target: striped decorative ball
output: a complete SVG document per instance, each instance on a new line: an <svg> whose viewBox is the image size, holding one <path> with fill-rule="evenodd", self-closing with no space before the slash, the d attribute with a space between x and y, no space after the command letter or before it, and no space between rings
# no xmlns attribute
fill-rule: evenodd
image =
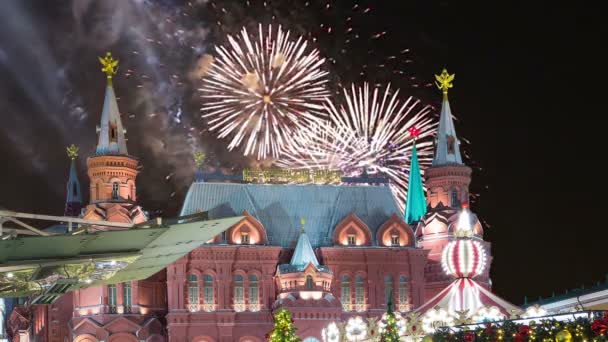
<svg viewBox="0 0 608 342"><path fill-rule="evenodd" d="M480 275L484 270L486 262L486 253L482 244L478 241L467 239L458 239L448 243L443 249L442 264L444 271L449 275L459 278L471 278Z"/></svg>

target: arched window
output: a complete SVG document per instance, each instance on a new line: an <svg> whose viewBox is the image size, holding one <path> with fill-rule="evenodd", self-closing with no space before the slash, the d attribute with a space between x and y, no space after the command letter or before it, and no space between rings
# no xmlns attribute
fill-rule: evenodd
<svg viewBox="0 0 608 342"><path fill-rule="evenodd" d="M206 307L206 311L212 311L214 307L215 302L214 299L214 293L213 276L211 275L204 275L203 279L203 284L204 296L203 300Z"/></svg>
<svg viewBox="0 0 608 342"><path fill-rule="evenodd" d="M117 291L116 286L117 285L113 284L112 285L108 285L108 304L110 313L116 313L117 299Z"/></svg>
<svg viewBox="0 0 608 342"><path fill-rule="evenodd" d="M129 196L131 200L134 200L135 199L135 195L134 186L135 185L131 184L129 186L129 194L130 194Z"/></svg>
<svg viewBox="0 0 608 342"><path fill-rule="evenodd" d="M460 202L458 198L458 191L456 190L451 190L450 195L451 208L452 207L456 208L460 206Z"/></svg>
<svg viewBox="0 0 608 342"><path fill-rule="evenodd" d="M305 285L306 289L313 289L313 279L311 275L307 275L306 278L306 283Z"/></svg>
<svg viewBox="0 0 608 342"><path fill-rule="evenodd" d="M249 297L250 311L259 311L259 293L258 280L257 276L253 275L249 275Z"/></svg>
<svg viewBox="0 0 608 342"><path fill-rule="evenodd" d="M197 275L191 274L188 277L188 310L192 312L198 311L199 307L199 288L198 279Z"/></svg>
<svg viewBox="0 0 608 342"><path fill-rule="evenodd" d="M393 277L389 275L390 276L385 276L385 303L387 304L390 302L389 301L393 295Z"/></svg>
<svg viewBox="0 0 608 342"><path fill-rule="evenodd" d="M78 185L74 184L72 186L72 192L74 197L78 196L77 186Z"/></svg>
<svg viewBox="0 0 608 342"><path fill-rule="evenodd" d="M100 185L98 182L95 186L95 200L98 201L100 200Z"/></svg>
<svg viewBox="0 0 608 342"><path fill-rule="evenodd" d="M113 182L112 187L112 199L119 199L119 183L117 182Z"/></svg>
<svg viewBox="0 0 608 342"><path fill-rule="evenodd" d="M361 311L365 310L365 296L364 277L362 276L357 276L355 279L355 304L357 307L357 311Z"/></svg>
<svg viewBox="0 0 608 342"><path fill-rule="evenodd" d="M407 280L405 276L400 276L399 279L399 304L403 305L407 304L408 300L407 299Z"/></svg>
<svg viewBox="0 0 608 342"><path fill-rule="evenodd" d="M241 275L235 275L234 280L234 299L235 311L243 311L244 309L244 295L243 280L243 276Z"/></svg>
<svg viewBox="0 0 608 342"><path fill-rule="evenodd" d="M343 310L346 311L350 311L351 303L350 277L346 276L342 276L341 281L341 301L343 306Z"/></svg>
<svg viewBox="0 0 608 342"><path fill-rule="evenodd" d="M125 313L129 313L131 312L132 302L132 296L131 298L132 293L131 284L130 282L125 282L127 283L123 283L123 303L124 311Z"/></svg>

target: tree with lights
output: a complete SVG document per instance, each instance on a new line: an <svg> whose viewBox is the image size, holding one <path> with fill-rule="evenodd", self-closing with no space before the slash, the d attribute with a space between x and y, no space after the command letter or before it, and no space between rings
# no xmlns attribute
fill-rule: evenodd
<svg viewBox="0 0 608 342"><path fill-rule="evenodd" d="M301 340L296 334L296 328L294 324L293 320L289 311L284 309L281 309L274 314L275 322L273 330L266 336L269 342L301 342Z"/></svg>
<svg viewBox="0 0 608 342"><path fill-rule="evenodd" d="M386 315L386 323L380 336L380 342L397 342L400 340L396 317L393 310L392 293L387 304L388 307Z"/></svg>

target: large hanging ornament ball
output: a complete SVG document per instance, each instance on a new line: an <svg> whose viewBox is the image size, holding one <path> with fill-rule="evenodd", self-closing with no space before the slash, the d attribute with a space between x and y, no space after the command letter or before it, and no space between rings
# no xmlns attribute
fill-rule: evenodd
<svg viewBox="0 0 608 342"><path fill-rule="evenodd" d="M572 335L567 329L563 329L556 334L555 337L556 342L571 342L572 340Z"/></svg>
<svg viewBox="0 0 608 342"><path fill-rule="evenodd" d="M484 271L486 262L486 252L481 242L470 239L457 239L450 242L444 247L442 257L442 265L446 274L459 278L466 278L478 276Z"/></svg>

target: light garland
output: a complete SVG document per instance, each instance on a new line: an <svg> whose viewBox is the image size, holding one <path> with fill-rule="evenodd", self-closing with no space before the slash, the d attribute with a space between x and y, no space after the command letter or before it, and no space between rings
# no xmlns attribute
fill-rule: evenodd
<svg viewBox="0 0 608 342"><path fill-rule="evenodd" d="M533 305L535 306L528 307L521 317L524 318L530 318L541 317L547 315L547 310L537 305Z"/></svg>
<svg viewBox="0 0 608 342"><path fill-rule="evenodd" d="M447 326L454 326L454 319L453 315L446 310L441 308L435 308L426 312L422 318L422 327L425 332L429 334L435 332L437 328Z"/></svg>
<svg viewBox="0 0 608 342"><path fill-rule="evenodd" d="M322 330L322 337L324 342L339 342L340 340L340 332L335 322L331 322L327 327Z"/></svg>
<svg viewBox="0 0 608 342"><path fill-rule="evenodd" d="M479 309L473 317L473 322L488 322L501 321L506 318L497 307L493 306L487 306Z"/></svg>
<svg viewBox="0 0 608 342"><path fill-rule="evenodd" d="M348 341L361 341L366 337L367 333L367 325L360 316L356 316L349 319L345 328L346 332L346 337Z"/></svg>

